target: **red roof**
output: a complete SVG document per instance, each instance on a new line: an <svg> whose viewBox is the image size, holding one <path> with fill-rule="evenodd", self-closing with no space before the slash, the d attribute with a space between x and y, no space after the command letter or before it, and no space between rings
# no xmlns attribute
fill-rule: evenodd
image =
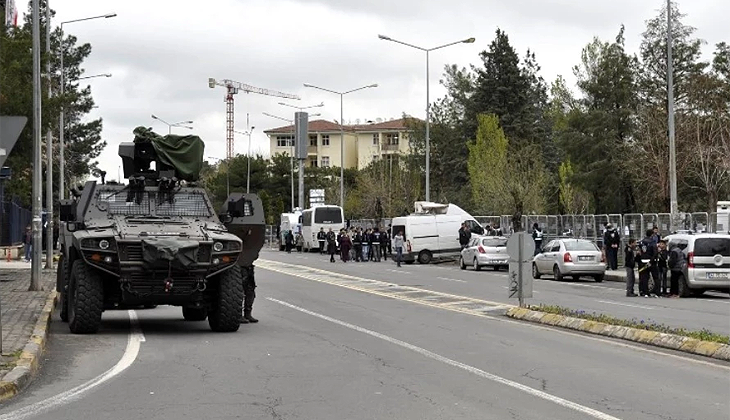
<svg viewBox="0 0 730 420"><path fill-rule="evenodd" d="M344 125L344 131L353 132L366 132L392 130L404 130L407 128L405 123L406 119L401 118L395 120L378 123L353 125ZM309 122L309 132L339 132L340 128L339 124L325 120L320 119ZM293 133L294 129L294 125L288 125L263 131L267 134L286 133Z"/></svg>

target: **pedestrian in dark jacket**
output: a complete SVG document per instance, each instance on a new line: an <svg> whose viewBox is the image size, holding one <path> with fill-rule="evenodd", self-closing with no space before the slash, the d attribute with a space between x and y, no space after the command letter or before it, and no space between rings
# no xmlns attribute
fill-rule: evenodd
<svg viewBox="0 0 730 420"><path fill-rule="evenodd" d="M384 230L384 231L380 232L380 246L381 254L383 258L383 260L387 261L387 257L388 245L390 243L390 239L388 235L388 232Z"/></svg>
<svg viewBox="0 0 730 420"><path fill-rule="evenodd" d="M30 225L28 225L24 234L23 241L25 253L25 261L29 263L32 259L33 235L32 229Z"/></svg>
<svg viewBox="0 0 730 420"><path fill-rule="evenodd" d="M374 259L377 263L381 261L381 245L380 247L381 239L381 234L379 228L375 227L371 236L371 240L373 251Z"/></svg>
<svg viewBox="0 0 730 420"><path fill-rule="evenodd" d="M468 228L466 224L467 223L462 223L462 227L460 228L458 232L459 236L459 240L460 246L462 250L466 247L471 239L471 233Z"/></svg>
<svg viewBox="0 0 730 420"><path fill-rule="evenodd" d="M347 233L342 233L340 240L340 249L341 257L342 261L346 263L349 259L352 246L352 243L350 237Z"/></svg>
<svg viewBox="0 0 730 420"><path fill-rule="evenodd" d="M619 234L615 228L610 222L606 226L606 231L603 239L604 247L609 270L617 270L618 262L617 257L620 244L621 240Z"/></svg>
<svg viewBox="0 0 730 420"><path fill-rule="evenodd" d="M357 228L352 239L355 256L354 254L354 261L359 263L362 259L362 247L363 237L361 228Z"/></svg>
<svg viewBox="0 0 730 420"><path fill-rule="evenodd" d="M323 228L321 228L319 233L318 231L317 236L317 238L319 246L319 251L321 255L325 253L326 235Z"/></svg>
<svg viewBox="0 0 730 420"><path fill-rule="evenodd" d="M285 243L286 251L287 253L291 253L291 251L294 245L295 241L294 235L293 234L291 230L289 230L285 235Z"/></svg>
<svg viewBox="0 0 730 420"><path fill-rule="evenodd" d="M634 297L638 296L634 293L635 277L635 272L634 270L636 265L635 256L636 240L630 237L628 245L624 249L624 254L625 267L627 276L626 287L626 297Z"/></svg>
<svg viewBox="0 0 730 420"><path fill-rule="evenodd" d="M646 273L646 284L645 297L650 297L652 294L658 297L659 282L657 258L658 250L656 243L653 236L654 234L653 230L646 230L646 237L641 241L640 246L642 256L641 260L646 262L644 270ZM648 288L648 281L650 275L654 281L654 286L650 291ZM642 278L640 274L640 293L641 291L641 280ZM641 270L641 266L638 268Z"/></svg>
<svg viewBox="0 0 730 420"><path fill-rule="evenodd" d="M327 239L327 249L328 253L330 256L330 262L334 263L335 261L334 255L336 254L337 250L337 245L336 243L337 239L336 234L332 231L331 227L327 234L326 241Z"/></svg>
<svg viewBox="0 0 730 420"><path fill-rule="evenodd" d="M667 283L668 261L669 255L668 251L666 247L666 242L663 238L658 243L657 263L657 267L660 285L659 290L659 296L665 296L669 295L669 288Z"/></svg>
<svg viewBox="0 0 730 420"><path fill-rule="evenodd" d="M677 243L673 244L669 254L668 264L667 264L671 274L670 281L670 297L674 298L679 297L679 283L684 281L683 277L684 269L686 266L686 261L684 253L681 247Z"/></svg>

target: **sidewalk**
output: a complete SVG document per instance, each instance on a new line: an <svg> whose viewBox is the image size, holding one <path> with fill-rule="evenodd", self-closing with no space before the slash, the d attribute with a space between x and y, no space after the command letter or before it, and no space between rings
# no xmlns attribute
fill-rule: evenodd
<svg viewBox="0 0 730 420"><path fill-rule="evenodd" d="M0 362L0 402L12 397L26 385L36 370L47 339L47 329L56 300L55 283L55 270L42 270L41 283L44 291L32 292L28 291L31 274L31 264L23 261L0 261L0 313L2 325L2 356Z"/></svg>
<svg viewBox="0 0 730 420"><path fill-rule="evenodd" d="M621 282L625 283L627 275L625 270L622 266L617 270L606 270L604 280L607 281ZM638 273L635 272L635 277L638 282Z"/></svg>

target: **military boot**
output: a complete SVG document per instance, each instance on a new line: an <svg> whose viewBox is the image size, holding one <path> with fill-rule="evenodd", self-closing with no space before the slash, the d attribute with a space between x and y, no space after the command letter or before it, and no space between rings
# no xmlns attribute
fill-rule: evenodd
<svg viewBox="0 0 730 420"><path fill-rule="evenodd" d="M248 324L249 322L249 320L243 315L241 315L239 322L242 324Z"/></svg>
<svg viewBox="0 0 730 420"><path fill-rule="evenodd" d="M247 322L254 323L258 323L259 321L251 315L251 311L244 311L244 315L243 317Z"/></svg>

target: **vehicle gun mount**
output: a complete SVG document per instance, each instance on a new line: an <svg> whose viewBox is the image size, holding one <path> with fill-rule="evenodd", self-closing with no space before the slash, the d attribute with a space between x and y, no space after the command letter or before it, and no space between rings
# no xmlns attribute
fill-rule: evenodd
<svg viewBox="0 0 730 420"><path fill-rule="evenodd" d="M129 179L130 186L142 188L146 185L158 186L163 189L173 189L180 181L197 182L203 164L204 144L198 136L192 135L168 135L162 136L145 127L138 127L133 130L135 137L133 142L122 142L119 146L119 155L122 159L125 178Z"/></svg>

